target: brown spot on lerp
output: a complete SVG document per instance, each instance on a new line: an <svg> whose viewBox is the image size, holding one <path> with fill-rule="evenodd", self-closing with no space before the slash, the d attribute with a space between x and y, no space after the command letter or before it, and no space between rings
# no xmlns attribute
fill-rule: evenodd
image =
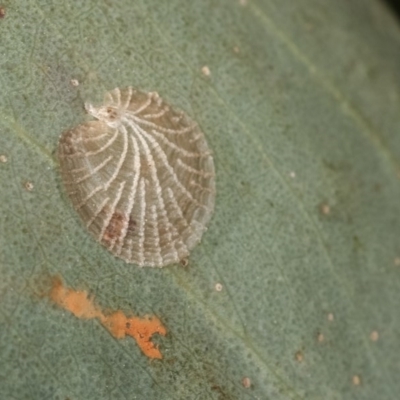
<svg viewBox="0 0 400 400"><path fill-rule="evenodd" d="M118 238L120 238L123 228L127 218L122 214L118 212L114 212L106 228L102 238L102 242L107 245L114 243Z"/></svg>

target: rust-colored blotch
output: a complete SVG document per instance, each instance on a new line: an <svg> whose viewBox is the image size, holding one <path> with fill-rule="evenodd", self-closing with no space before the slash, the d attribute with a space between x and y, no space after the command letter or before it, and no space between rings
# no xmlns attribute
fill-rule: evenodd
<svg viewBox="0 0 400 400"><path fill-rule="evenodd" d="M148 357L154 359L161 359L162 355L160 351L151 340L152 335L157 333L165 336L167 331L160 320L156 316L132 317L126 317L122 311L117 311L106 315L94 302L93 298L89 297L87 291L77 291L64 286L62 280L58 277L54 277L50 294L50 298L59 306L70 312L77 317L83 319L88 319L97 318L102 324L115 338L122 339L127 335L135 339L143 353Z"/></svg>

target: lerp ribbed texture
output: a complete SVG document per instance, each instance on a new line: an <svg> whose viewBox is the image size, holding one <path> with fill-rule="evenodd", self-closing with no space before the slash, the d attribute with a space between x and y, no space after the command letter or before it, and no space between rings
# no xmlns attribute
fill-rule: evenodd
<svg viewBox="0 0 400 400"><path fill-rule="evenodd" d="M200 240L214 209L215 193L215 176L213 159L203 134L197 124L180 111L174 110L154 92L146 93L130 88L116 89L106 94L104 104L97 108L88 103L85 109L98 120L85 123L62 134L59 143L59 155L62 177L67 193L89 232L116 256L140 266L163 266L184 260L191 250Z"/></svg>

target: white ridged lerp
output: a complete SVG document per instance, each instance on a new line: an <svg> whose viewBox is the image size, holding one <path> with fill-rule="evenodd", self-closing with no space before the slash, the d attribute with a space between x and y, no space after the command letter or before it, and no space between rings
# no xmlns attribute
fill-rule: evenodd
<svg viewBox="0 0 400 400"><path fill-rule="evenodd" d="M125 89L116 88L106 94L104 104L98 107L89 103L85 104L86 109L96 120L85 123L63 133L60 139L58 150L62 179L68 195L89 232L117 257L140 266L156 266L160 267L186 259L193 247L199 243L213 212L215 200L215 175L213 159L204 135L196 123L183 113L166 104L156 92L145 93L129 87Z"/></svg>

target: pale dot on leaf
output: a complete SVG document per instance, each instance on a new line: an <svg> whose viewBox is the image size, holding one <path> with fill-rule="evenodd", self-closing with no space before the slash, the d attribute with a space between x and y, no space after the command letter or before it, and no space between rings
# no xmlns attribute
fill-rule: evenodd
<svg viewBox="0 0 400 400"><path fill-rule="evenodd" d="M251 386L251 379L248 377L243 377L242 380L242 384L244 388L250 388Z"/></svg>
<svg viewBox="0 0 400 400"><path fill-rule="evenodd" d="M220 283L216 283L215 285L215 289L217 292L221 292L223 288L223 285Z"/></svg>
<svg viewBox="0 0 400 400"><path fill-rule="evenodd" d="M333 313L329 313L327 317L328 321L332 322L333 320L334 322L334 314Z"/></svg>
<svg viewBox="0 0 400 400"><path fill-rule="evenodd" d="M295 353L295 360L300 363L303 362L304 358L304 355L302 351L300 350Z"/></svg>
<svg viewBox="0 0 400 400"><path fill-rule="evenodd" d="M323 333L318 333L317 336L317 340L320 344L321 343L325 341L325 337L324 337Z"/></svg>
<svg viewBox="0 0 400 400"><path fill-rule="evenodd" d="M354 375L352 378L352 382L354 386L359 386L361 383L361 379L359 375Z"/></svg>
<svg viewBox="0 0 400 400"><path fill-rule="evenodd" d="M184 113L167 104L156 92L146 93L129 87L125 89L116 88L105 95L104 104L97 106L85 104L86 109L96 120L87 122L63 133L60 138L58 150L62 180L68 196L88 231L113 254L129 263L145 266L160 267L186 260L191 250L199 243L213 213L215 198L215 175L213 158L203 133L197 124Z"/></svg>
<svg viewBox="0 0 400 400"><path fill-rule="evenodd" d="M320 212L324 215L329 215L331 211L330 205L326 203L322 203L320 206Z"/></svg>
<svg viewBox="0 0 400 400"><path fill-rule="evenodd" d="M370 335L370 339L371 341L376 342L379 338L379 333L375 330L371 332Z"/></svg>
<svg viewBox="0 0 400 400"><path fill-rule="evenodd" d="M203 74L203 75L208 76L210 76L211 72L208 66L203 66L201 70Z"/></svg>
<svg viewBox="0 0 400 400"><path fill-rule="evenodd" d="M32 191L34 187L33 183L30 181L25 181L23 185L25 189L25 190L29 191Z"/></svg>
<svg viewBox="0 0 400 400"><path fill-rule="evenodd" d="M2 163L6 163L8 160L7 156L2 154L1 156L0 154L0 162Z"/></svg>

